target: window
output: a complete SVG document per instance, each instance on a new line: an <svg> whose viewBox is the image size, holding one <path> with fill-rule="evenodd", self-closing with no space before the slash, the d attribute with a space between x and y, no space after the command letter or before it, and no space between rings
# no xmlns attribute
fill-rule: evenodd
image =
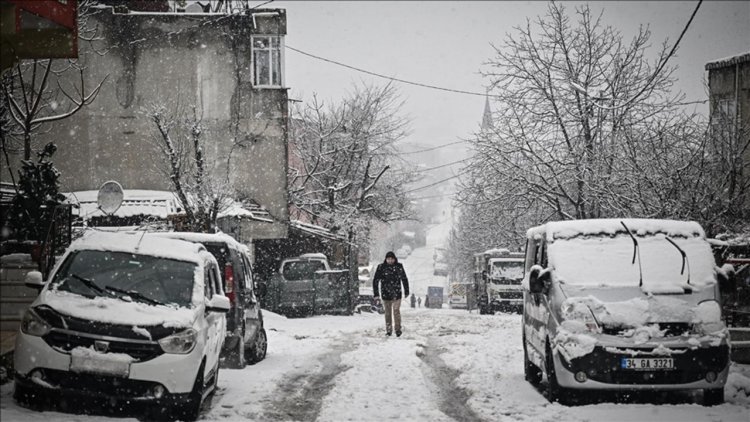
<svg viewBox="0 0 750 422"><path fill-rule="evenodd" d="M268 86L279 87L283 86L282 74L283 66L282 59L283 59L281 46L282 42L282 37L278 36L252 36L252 43L253 81L255 86Z"/></svg>

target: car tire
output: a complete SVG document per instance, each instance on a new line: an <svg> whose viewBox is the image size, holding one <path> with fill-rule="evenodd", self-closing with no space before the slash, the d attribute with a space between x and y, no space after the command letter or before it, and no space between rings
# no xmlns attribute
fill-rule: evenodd
<svg viewBox="0 0 750 422"><path fill-rule="evenodd" d="M724 388L708 389L703 389L703 406L714 406L719 405L724 403Z"/></svg>
<svg viewBox="0 0 750 422"><path fill-rule="evenodd" d="M204 383L204 373L205 360L199 368L193 388L185 401L176 405L172 414L177 420L190 421L195 421L199 416L203 400L203 393L205 388Z"/></svg>
<svg viewBox="0 0 750 422"><path fill-rule="evenodd" d="M246 349L247 351L246 359L249 364L254 364L261 361L265 358L267 351L267 336L264 328L260 328L260 329L252 346Z"/></svg>
<svg viewBox="0 0 750 422"><path fill-rule="evenodd" d="M533 363L528 359L527 348L526 342L524 337L523 341L524 343L524 371L525 379L534 386L538 386L542 380L542 370Z"/></svg>
<svg viewBox="0 0 750 422"><path fill-rule="evenodd" d="M550 402L557 402L564 405L570 405L573 401L573 396L574 392L569 389L560 386L557 380L554 364L554 360L553 353L547 341L545 356L545 364L547 375L547 397Z"/></svg>

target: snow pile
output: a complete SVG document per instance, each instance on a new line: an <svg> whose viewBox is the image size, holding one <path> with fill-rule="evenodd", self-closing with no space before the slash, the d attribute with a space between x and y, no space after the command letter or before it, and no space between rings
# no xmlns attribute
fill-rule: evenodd
<svg viewBox="0 0 750 422"><path fill-rule="evenodd" d="M117 298L101 297L89 298L65 291L52 291L44 290L42 294L42 301L58 312L69 316L108 323L140 326L163 325L169 327L189 327L196 316L197 308L174 307L163 305L155 305L139 302L126 302Z"/></svg>
<svg viewBox="0 0 750 422"><path fill-rule="evenodd" d="M730 370L725 388L725 398L730 401L750 407L750 365L741 365L733 363Z"/></svg>
<svg viewBox="0 0 750 422"><path fill-rule="evenodd" d="M584 356L592 352L597 344L597 339L589 335L583 333L586 329L584 324L577 322L565 321L558 329L556 336L552 340L553 348L563 356L567 361Z"/></svg>

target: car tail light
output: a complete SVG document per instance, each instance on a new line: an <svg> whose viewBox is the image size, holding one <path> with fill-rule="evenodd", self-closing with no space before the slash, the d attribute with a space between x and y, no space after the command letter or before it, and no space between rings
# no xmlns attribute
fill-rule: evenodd
<svg viewBox="0 0 750 422"><path fill-rule="evenodd" d="M235 298L236 300L234 285L234 275L233 266L230 264L226 264L225 269L225 279L226 283L225 290L225 294L230 301L232 307L235 303Z"/></svg>

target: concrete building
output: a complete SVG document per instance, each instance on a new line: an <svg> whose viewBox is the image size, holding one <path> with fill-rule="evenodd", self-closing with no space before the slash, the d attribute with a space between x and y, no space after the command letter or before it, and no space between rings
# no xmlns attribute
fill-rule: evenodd
<svg viewBox="0 0 750 422"><path fill-rule="evenodd" d="M708 75L711 128L718 136L730 140L730 144L740 150L744 148L742 169L750 173L750 148L746 147L750 144L750 51L738 55L710 62L705 65ZM744 212L750 219L750 195L745 202Z"/></svg>
<svg viewBox="0 0 750 422"><path fill-rule="evenodd" d="M53 140L59 147L54 162L61 173L60 182L63 191L84 191L98 189L104 181L117 180L127 190L167 190L171 188L165 159L154 140L158 136L157 127L145 113L155 106L163 107L166 114L179 120L193 115L201 119L206 156L214 177L228 182L236 193L235 200L256 204L271 217L259 230L243 230L245 238L283 238L287 235L289 216L287 205L287 138L288 100L284 77L284 37L286 33L286 14L284 9L255 9L244 14L174 13L129 10L128 5L136 8L139 2L120 2L116 7L104 7L91 18L100 29L97 41L80 43L80 61L86 68L84 84L89 90L105 81L95 101L70 118L55 123L52 131L37 134L36 145ZM173 137L186 136L175 128Z"/></svg>

